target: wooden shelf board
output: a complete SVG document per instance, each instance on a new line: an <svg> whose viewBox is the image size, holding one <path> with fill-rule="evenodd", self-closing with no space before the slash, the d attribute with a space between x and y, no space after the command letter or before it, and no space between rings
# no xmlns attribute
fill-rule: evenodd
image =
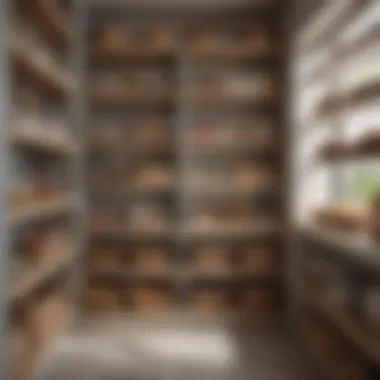
<svg viewBox="0 0 380 380"><path fill-rule="evenodd" d="M90 191L98 195L110 197L131 197L135 198L142 197L151 197L167 195L173 195L177 190L177 186L163 187L150 187L146 186L133 188L134 187L124 188L112 188L112 186L101 188L103 187L90 187Z"/></svg>
<svg viewBox="0 0 380 380"><path fill-rule="evenodd" d="M143 281L149 281L153 280L164 281L189 281L194 283L203 282L226 282L247 281L256 283L260 285L272 285L279 282L283 279L280 275L270 274L256 274L238 271L221 271L217 272L207 271L201 271L192 268L170 267L164 271L151 271L129 270L99 270L89 269L89 276L92 278L113 278L122 280Z"/></svg>
<svg viewBox="0 0 380 380"><path fill-rule="evenodd" d="M125 50L113 51L109 51L102 49L93 49L90 53L90 60L97 62L103 62L126 63L131 62L136 63L165 62L174 61L174 53L173 49L165 49L167 50L136 48L126 48Z"/></svg>
<svg viewBox="0 0 380 380"><path fill-rule="evenodd" d="M93 104L102 106L127 107L145 107L162 108L171 107L173 104L173 99L168 93L164 93L160 96L150 96L147 94L138 96L134 96L126 94L108 94L97 90L95 91L91 91L90 95L90 99Z"/></svg>
<svg viewBox="0 0 380 380"><path fill-rule="evenodd" d="M96 144L92 143L89 147L90 152L105 154L116 154L126 156L140 156L145 157L143 156L166 155L173 155L176 153L174 149L169 146L145 148L126 146L121 145L117 146L109 144L109 145Z"/></svg>
<svg viewBox="0 0 380 380"><path fill-rule="evenodd" d="M11 302L15 302L21 299L26 297L31 294L42 286L51 279L55 277L59 272L69 266L72 260L72 256L66 255L59 258L53 261L49 262L30 270L19 279L12 288L10 298Z"/></svg>
<svg viewBox="0 0 380 380"><path fill-rule="evenodd" d="M241 197L246 198L259 197L269 195L275 195L279 192L279 188L276 186L263 186L259 187L251 186L252 187L238 188L230 188L226 187L222 188L216 188L214 189L210 187L200 188L190 188L188 192L188 196L192 198L201 199L205 198L206 199L210 198L215 201L219 200L228 199L238 199Z"/></svg>
<svg viewBox="0 0 380 380"><path fill-rule="evenodd" d="M354 152L339 156L335 157L329 157L321 158L321 163L331 165L355 164L366 164L375 161L379 161L380 157L380 148L377 152L373 151L374 152L364 152L358 153Z"/></svg>
<svg viewBox="0 0 380 380"><path fill-rule="evenodd" d="M367 235L347 233L315 227L311 225L307 226L302 226L298 227L298 231L301 235L318 243L338 249L341 253L341 258L371 273L380 274L380 246L371 240Z"/></svg>
<svg viewBox="0 0 380 380"><path fill-rule="evenodd" d="M74 83L72 77L67 74L62 70L54 66L54 64L45 57L44 54L35 49L20 35L12 31L11 44L11 50L16 63L20 65L24 71L34 79L36 79L47 89L65 96L72 94L74 87Z"/></svg>
<svg viewBox="0 0 380 380"><path fill-rule="evenodd" d="M342 96L338 103L328 107L328 109L324 109L324 100L321 101L320 109L316 112L317 116L321 118L326 118L331 117L335 115L340 112L353 108L351 107L360 106L367 103L370 103L380 98L380 78L375 79L375 80L368 83L359 84L348 92L348 94Z"/></svg>
<svg viewBox="0 0 380 380"><path fill-rule="evenodd" d="M54 216L58 214L67 212L74 208L74 202L72 197L66 196L62 196L46 201L36 201L35 203L25 206L18 207L13 210L11 214L11 224L16 225L40 219L47 218Z"/></svg>
<svg viewBox="0 0 380 380"><path fill-rule="evenodd" d="M278 57L277 54L266 54L258 53L248 48L236 46L232 46L226 47L226 46L219 49L213 50L202 50L195 48L188 48L188 57L194 61L209 62L226 63L241 62L245 62L261 64L270 64L276 62Z"/></svg>
<svg viewBox="0 0 380 380"><path fill-rule="evenodd" d="M273 144L264 145L250 144L235 144L230 146L226 145L217 145L206 147L201 147L196 145L190 146L191 154L200 156L217 155L225 156L230 155L241 155L274 154L278 153L278 147Z"/></svg>
<svg viewBox="0 0 380 380"><path fill-rule="evenodd" d="M58 142L48 138L48 133L43 136L35 136L29 135L25 133L13 132L12 135L12 140L15 145L38 152L57 155L61 155L65 156L70 155L75 151L74 146L70 141L64 142Z"/></svg>
<svg viewBox="0 0 380 380"><path fill-rule="evenodd" d="M70 22L69 17L65 17L63 10L60 10L58 5L56 1L46 0L37 0L32 3L31 7L32 15L39 24L41 28L45 31L46 36L53 41L58 43L66 47L69 47L72 40L70 30Z"/></svg>
<svg viewBox="0 0 380 380"><path fill-rule="evenodd" d="M206 94L204 95L195 95L191 97L191 102L194 106L201 107L267 107L276 106L278 103L278 99L274 98L273 99L267 98L242 97L228 96L211 96Z"/></svg>
<svg viewBox="0 0 380 380"><path fill-rule="evenodd" d="M174 236L176 232L174 228L172 229L167 229L156 231L137 231L131 230L126 227L116 228L118 227L95 227L91 229L92 235L100 237L114 238L119 239L147 239L166 238L170 238Z"/></svg>
<svg viewBox="0 0 380 380"><path fill-rule="evenodd" d="M195 230L190 228L185 231L184 236L191 239L214 238L226 239L235 238L254 237L270 235L279 232L279 225L275 223L271 225L263 226L258 226L256 225L246 229L233 229L219 228L215 227L215 229L211 230Z"/></svg>

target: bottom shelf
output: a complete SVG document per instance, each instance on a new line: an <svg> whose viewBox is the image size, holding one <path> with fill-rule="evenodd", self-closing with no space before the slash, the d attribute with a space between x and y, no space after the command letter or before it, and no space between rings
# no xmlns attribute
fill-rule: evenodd
<svg viewBox="0 0 380 380"><path fill-rule="evenodd" d="M347 345L345 339L333 328L318 318L308 316L302 327L301 336L302 342L312 362L317 366L318 370L326 379L337 380L372 380L371 370L369 365L355 349Z"/></svg>
<svg viewBox="0 0 380 380"><path fill-rule="evenodd" d="M376 336L375 332L371 332L365 327L360 325L354 318L349 315L349 313L336 307L331 306L326 302L311 299L311 297L305 296L305 300L309 307L325 319L336 328L339 333L346 339L350 341L355 348L364 356L380 367L380 336Z"/></svg>
<svg viewBox="0 0 380 380"><path fill-rule="evenodd" d="M263 319L272 319L282 314L283 304L278 290L269 287L235 288L228 285L212 284L201 285L189 287L185 292L179 293L177 288L166 282L135 283L129 287L123 282L108 283L95 281L89 284L84 294L83 305L87 314L111 316L123 315L134 316L167 316L180 314L184 316L189 315L204 317L226 315L234 315L244 317Z"/></svg>

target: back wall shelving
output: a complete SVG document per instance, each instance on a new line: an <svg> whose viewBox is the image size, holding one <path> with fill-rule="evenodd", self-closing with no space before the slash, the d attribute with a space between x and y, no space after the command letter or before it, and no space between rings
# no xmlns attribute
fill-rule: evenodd
<svg viewBox="0 0 380 380"><path fill-rule="evenodd" d="M90 9L85 28L85 59L86 75L84 96L87 110L86 127L88 140L87 159L87 187L90 217L90 241L85 260L86 266L83 305L87 312L104 314L151 315L186 312L208 315L248 315L267 318L280 315L283 310L285 255L282 236L286 179L284 156L285 127L283 95L285 85L284 64L284 24L280 7L265 7L246 12L211 14L190 14L167 12L156 14L143 13L123 7L98 5Z"/></svg>

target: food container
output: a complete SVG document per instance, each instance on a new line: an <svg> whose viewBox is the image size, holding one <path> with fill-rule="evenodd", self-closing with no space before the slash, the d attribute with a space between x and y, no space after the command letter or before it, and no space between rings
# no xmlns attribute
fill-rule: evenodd
<svg viewBox="0 0 380 380"><path fill-rule="evenodd" d="M165 209L162 205L154 203L143 203L135 203L131 208L130 212L129 221L130 229L143 232L156 232L166 230L168 227L168 217Z"/></svg>
<svg viewBox="0 0 380 380"><path fill-rule="evenodd" d="M201 247L194 252L194 260L195 270L200 272L213 273L220 273L227 272L229 269L227 257L227 253L224 249L217 247Z"/></svg>
<svg viewBox="0 0 380 380"><path fill-rule="evenodd" d="M155 188L164 187L169 187L173 185L174 179L175 174L173 169L169 167L164 165L154 164L149 164L136 170L133 182L134 187L151 187Z"/></svg>
<svg viewBox="0 0 380 380"><path fill-rule="evenodd" d="M133 291L132 298L133 306L137 312L164 312L169 310L170 304L170 292L168 288L164 286L152 285L147 286L142 286L138 287Z"/></svg>
<svg viewBox="0 0 380 380"><path fill-rule="evenodd" d="M131 43L127 36L126 32L120 28L114 27L112 28L106 28L101 31L99 35L94 44L94 50L109 54L117 53L122 52L126 50L130 47Z"/></svg>
<svg viewBox="0 0 380 380"><path fill-rule="evenodd" d="M252 52L258 55L270 55L275 53L276 49L269 32L264 26L256 26L244 31L240 42L244 45L247 50Z"/></svg>
<svg viewBox="0 0 380 380"><path fill-rule="evenodd" d="M128 95L128 87L126 86L126 82L123 76L122 76L117 73L106 73L108 74L103 74L93 79L93 93L95 97L102 97L102 99L105 97L115 98L124 97Z"/></svg>
<svg viewBox="0 0 380 380"><path fill-rule="evenodd" d="M233 174L232 183L233 183L238 187L249 187L254 185L258 183L260 183L260 172L256 167L249 163L242 163L238 165L237 166Z"/></svg>
<svg viewBox="0 0 380 380"><path fill-rule="evenodd" d="M203 314L212 314L224 311L227 309L229 299L228 294L225 290L219 289L199 289L195 290L192 296L192 303L194 308L196 312Z"/></svg>
<svg viewBox="0 0 380 380"><path fill-rule="evenodd" d="M219 47L218 40L217 36L214 30L206 28L200 28L195 30L190 34L189 39L190 45L197 51L202 52L209 53L218 48Z"/></svg>
<svg viewBox="0 0 380 380"><path fill-rule="evenodd" d="M170 263L169 260L169 253L166 249L160 248L146 248L140 250L136 252L134 263L134 268L136 272L145 273L164 273L168 271Z"/></svg>
<svg viewBox="0 0 380 380"><path fill-rule="evenodd" d="M114 288L95 284L90 286L85 293L85 303L87 307L91 310L96 311L102 311L111 312L116 311L120 309L119 294L118 290Z"/></svg>
<svg viewBox="0 0 380 380"><path fill-rule="evenodd" d="M108 271L112 272L113 271L118 272L122 267L122 261L119 252L114 250L106 249L99 249L89 253L89 258L91 269L101 272L103 271L107 272Z"/></svg>
<svg viewBox="0 0 380 380"><path fill-rule="evenodd" d="M165 27L157 26L156 27L150 28L142 31L138 37L137 37L139 45L142 46L148 50L160 51L161 52L170 51L174 46L175 41L173 31Z"/></svg>
<svg viewBox="0 0 380 380"><path fill-rule="evenodd" d="M255 316L260 317L265 317L274 316L276 312L280 311L281 305L277 295L273 290L263 289L257 288L255 289L243 289L241 293L240 304L242 312Z"/></svg>
<svg viewBox="0 0 380 380"><path fill-rule="evenodd" d="M244 145L251 145L259 147L257 148L267 147L271 146L275 140L275 136L272 129L270 125L264 125L254 125L242 126L239 131L239 135L238 140L239 140L239 144Z"/></svg>
<svg viewBox="0 0 380 380"><path fill-rule="evenodd" d="M134 144L140 148L150 148L165 147L169 145L170 139L168 128L164 124L159 121L149 121L149 120L139 127L136 127L131 136L129 136L133 141Z"/></svg>
<svg viewBox="0 0 380 380"><path fill-rule="evenodd" d="M240 264L241 271L249 274L266 276L269 275L275 275L280 273L281 267L280 259L278 254L272 250L264 249L251 248L243 251L242 254L242 258Z"/></svg>
<svg viewBox="0 0 380 380"><path fill-rule="evenodd" d="M9 197L9 202L11 206L12 207L16 208L21 207L33 202L35 200L36 192L35 185L30 182L25 182L24 184L20 184L16 187L12 189L11 189Z"/></svg>

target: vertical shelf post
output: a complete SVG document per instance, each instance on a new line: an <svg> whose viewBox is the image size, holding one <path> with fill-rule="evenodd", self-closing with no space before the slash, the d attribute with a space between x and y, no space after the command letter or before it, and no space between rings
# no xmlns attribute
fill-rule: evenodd
<svg viewBox="0 0 380 380"><path fill-rule="evenodd" d="M0 91L0 193L0 244L1 249L0 254L0 277L1 281L0 312L0 325L2 341L1 350L0 378L5 379L9 378L10 374L9 361L9 334L10 330L9 319L9 310L10 276L9 244L10 244L8 209L9 163L9 124L11 99L10 64L10 30L9 26L10 18L10 2L7 0L1 0L0 25L1 30L0 37L0 78L1 82Z"/></svg>
<svg viewBox="0 0 380 380"><path fill-rule="evenodd" d="M77 195L76 199L78 203L76 219L74 226L75 245L74 250L75 259L73 261L74 281L74 304L77 319L81 308L81 298L82 290L85 279L83 256L86 249L88 232L88 220L86 186L86 147L87 135L86 131L87 113L87 104L85 94L86 74L86 66L85 62L86 50L86 22L88 14L88 5L84 2L80 0L75 0L72 12L73 45L71 53L71 64L75 79L76 85L76 89L72 98L71 111L71 117L73 132L77 146L76 152L74 156L72 168L72 176L73 186Z"/></svg>

